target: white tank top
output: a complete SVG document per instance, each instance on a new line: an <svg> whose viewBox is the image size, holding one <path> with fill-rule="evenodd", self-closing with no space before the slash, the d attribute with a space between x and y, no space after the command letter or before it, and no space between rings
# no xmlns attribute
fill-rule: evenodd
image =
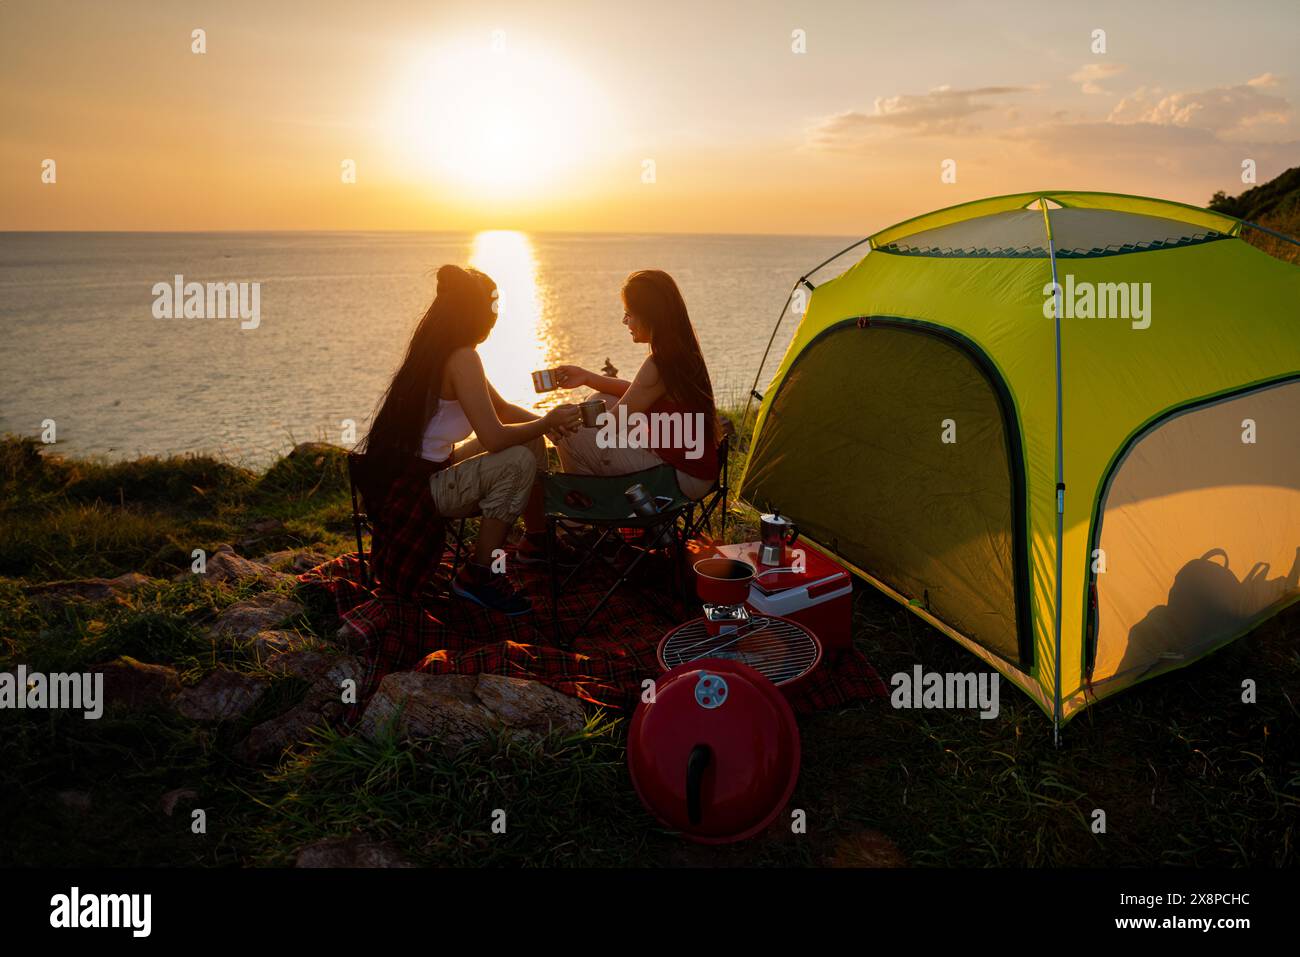
<svg viewBox="0 0 1300 957"><path fill-rule="evenodd" d="M423 433L421 457L432 462L443 462L449 458L455 444L471 435L473 430L458 400L439 399L436 411L427 424Z"/></svg>

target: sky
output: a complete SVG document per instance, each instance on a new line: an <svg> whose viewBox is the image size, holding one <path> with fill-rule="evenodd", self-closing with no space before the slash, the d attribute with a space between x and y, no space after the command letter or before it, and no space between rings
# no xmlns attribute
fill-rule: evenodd
<svg viewBox="0 0 1300 957"><path fill-rule="evenodd" d="M1204 204L1215 190L1241 193L1246 160L1261 183L1300 162L1300 2L1235 3L709 2L418 2L339 0L112 0L6 0L0 6L0 230L529 230L862 235L925 211L985 196L1043 188L1109 190Z"/></svg>

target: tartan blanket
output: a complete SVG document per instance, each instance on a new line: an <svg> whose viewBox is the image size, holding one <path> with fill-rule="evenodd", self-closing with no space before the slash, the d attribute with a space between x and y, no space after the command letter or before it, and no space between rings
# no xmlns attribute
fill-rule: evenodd
<svg viewBox="0 0 1300 957"><path fill-rule="evenodd" d="M644 680L660 675L656 648L664 635L683 619L665 615L668 570L651 568L644 580L624 582L569 650L558 647L551 636L550 577L545 566L506 561L512 578L533 600L534 612L510 618L459 598L421 603L361 585L357 555L349 553L298 576L304 588L319 589L335 604L342 623L350 629L365 669L356 704L344 717L355 722L384 675L405 670L437 674L492 673L538 681L603 708L632 711L639 700ZM887 687L867 660L857 649L843 654L833 666L825 659L790 700L796 713L806 714L888 694ZM572 632L614 581L612 572L594 561L558 599L559 619Z"/></svg>

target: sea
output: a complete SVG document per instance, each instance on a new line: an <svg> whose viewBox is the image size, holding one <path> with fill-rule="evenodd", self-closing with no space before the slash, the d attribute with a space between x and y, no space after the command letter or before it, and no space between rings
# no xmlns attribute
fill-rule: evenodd
<svg viewBox="0 0 1300 957"><path fill-rule="evenodd" d="M250 467L262 467L304 440L347 444L362 434L434 292L436 269L446 263L473 265L496 279L500 293L498 323L480 352L490 379L504 398L533 409L580 396L572 392L534 393L530 372L567 362L598 370L608 362L629 380L646 352L622 326L621 282L633 270L656 267L672 274L681 288L706 358L719 404L744 403L787 295L799 276L854 242L857 237L577 234L493 230L484 232L0 233L0 432L47 438L63 454L117 459L181 453L215 454ZM176 283L244 283L246 315L184 317L183 302L170 302ZM799 319L786 314L760 380L760 388L775 371ZM861 258L855 249L817 274L817 282L831 278Z"/></svg>

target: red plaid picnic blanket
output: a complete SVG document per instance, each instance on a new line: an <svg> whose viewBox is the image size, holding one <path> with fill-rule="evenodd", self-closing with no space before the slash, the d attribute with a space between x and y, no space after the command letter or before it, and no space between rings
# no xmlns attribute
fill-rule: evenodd
<svg viewBox="0 0 1300 957"><path fill-rule="evenodd" d="M651 570L646 579L623 584L568 651L557 646L551 634L550 580L546 567L506 560L512 578L533 599L534 613L510 618L456 598L430 605L361 586L357 557L350 553L298 576L305 587L322 589L334 599L341 619L360 640L365 670L357 705L347 717L354 720L384 675L394 671L411 670L437 674L493 673L542 682L562 692L609 709L634 709L642 691L642 682L661 673L656 654L659 641L677 623L664 616L667 569ZM790 701L797 713L808 713L888 694L886 686L864 656L855 649L819 666ZM614 581L613 574L595 561L559 596L559 619L572 632Z"/></svg>

